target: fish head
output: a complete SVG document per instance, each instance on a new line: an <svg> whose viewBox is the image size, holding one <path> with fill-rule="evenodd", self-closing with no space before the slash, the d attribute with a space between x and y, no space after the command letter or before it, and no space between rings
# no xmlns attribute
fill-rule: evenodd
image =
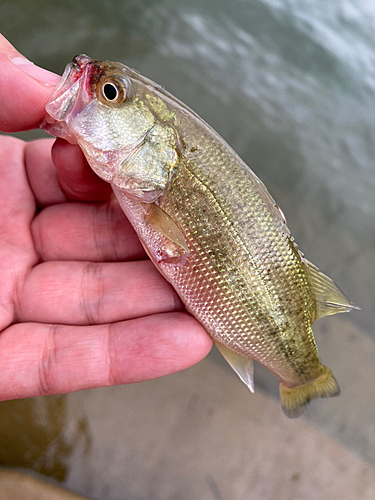
<svg viewBox="0 0 375 500"><path fill-rule="evenodd" d="M80 146L93 170L102 178L127 192L131 196L150 202L154 201L161 195L168 185L172 172L178 164L180 143L176 129L176 120L173 102L163 98L162 88L120 63L94 60L85 55L78 55L66 67L60 82L46 107L47 115L41 127L50 134Z"/></svg>

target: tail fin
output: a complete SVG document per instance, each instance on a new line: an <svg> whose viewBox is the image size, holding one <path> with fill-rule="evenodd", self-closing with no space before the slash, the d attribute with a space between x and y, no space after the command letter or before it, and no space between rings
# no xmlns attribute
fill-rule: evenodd
<svg viewBox="0 0 375 500"><path fill-rule="evenodd" d="M340 395L340 390L338 384L331 371L327 366L322 365L322 371L321 375L307 383L293 387L288 387L280 383L279 389L282 408L286 416L293 418L300 416L304 411L307 404L313 399L323 397L332 397Z"/></svg>

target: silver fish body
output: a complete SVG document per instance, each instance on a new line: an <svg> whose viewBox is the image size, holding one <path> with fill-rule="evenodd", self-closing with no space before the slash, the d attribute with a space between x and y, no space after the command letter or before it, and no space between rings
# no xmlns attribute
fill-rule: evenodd
<svg viewBox="0 0 375 500"><path fill-rule="evenodd" d="M122 208L137 232L150 257L164 277L174 286L187 308L203 325L242 380L253 390L252 360L257 360L275 373L279 378L282 407L287 415L293 417L301 414L306 403L312 398L338 395L339 388L330 370L320 362L311 327L312 323L321 316L347 311L355 307L331 280L305 259L297 247L288 229L283 215L263 184L222 138L192 111L160 87L119 63L94 61L86 56L79 56L68 66L61 83L47 106L46 131L78 143L95 172L111 184Z"/></svg>

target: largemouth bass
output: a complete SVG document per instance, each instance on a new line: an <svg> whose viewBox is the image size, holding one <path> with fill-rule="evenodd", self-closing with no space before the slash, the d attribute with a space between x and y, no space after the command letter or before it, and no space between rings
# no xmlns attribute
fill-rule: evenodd
<svg viewBox="0 0 375 500"><path fill-rule="evenodd" d="M330 369L320 362L311 326L319 317L351 310L355 307L331 279L322 273L302 255L288 229L283 214L263 184L222 138L191 110L161 87L122 64L91 59L85 55L79 55L67 66L60 82L46 108L47 115L43 128L53 135L63 138L80 146L93 170L111 185L121 206L137 233L149 256L161 273L173 286L189 311L205 328L229 363L249 388L253 392L253 360L259 361L279 378L281 404L286 416L298 417L312 398L338 396L339 387Z"/></svg>

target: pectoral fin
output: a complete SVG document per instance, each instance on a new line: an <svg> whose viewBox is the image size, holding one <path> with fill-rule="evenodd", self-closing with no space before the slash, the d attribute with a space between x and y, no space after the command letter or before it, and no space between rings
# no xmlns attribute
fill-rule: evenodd
<svg viewBox="0 0 375 500"><path fill-rule="evenodd" d="M253 360L244 357L227 348L216 341L216 345L223 356L232 368L237 374L244 383L245 383L252 393L254 393L253 369Z"/></svg>
<svg viewBox="0 0 375 500"><path fill-rule="evenodd" d="M166 238L174 244L183 249L185 254L189 252L189 250L185 238L182 232L178 226L166 212L162 210L159 206L153 203L151 205L151 209L149 213L146 217L146 221L153 226L155 230L159 232Z"/></svg>
<svg viewBox="0 0 375 500"><path fill-rule="evenodd" d="M306 266L310 281L315 294L317 309L317 319L324 316L343 312L347 312L353 309L361 309L354 305L344 294L334 282L334 281L321 272L311 263L307 259L303 258L303 261Z"/></svg>

